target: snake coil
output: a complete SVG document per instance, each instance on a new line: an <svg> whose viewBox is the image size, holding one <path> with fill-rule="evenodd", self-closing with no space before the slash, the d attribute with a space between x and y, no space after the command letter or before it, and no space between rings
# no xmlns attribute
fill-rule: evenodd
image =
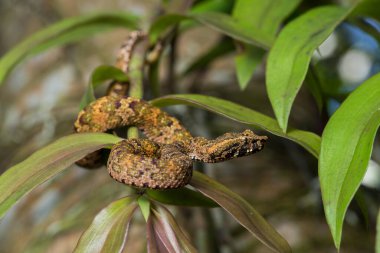
<svg viewBox="0 0 380 253"><path fill-rule="evenodd" d="M160 109L143 100L130 97L122 97L119 91L125 92L124 84L113 83L108 93L110 95L99 98L80 111L74 125L75 131L79 133L88 132L106 132L113 129L126 126L135 126L148 138L144 139L133 139L123 140L113 146L108 159L107 168L111 177L120 182L125 184L143 188L163 189L178 188L188 184L192 175L192 164L194 160L210 163L220 162L239 157L250 155L263 149L267 137L254 134L251 130L246 130L241 133L227 133L213 140L200 137L193 137L187 129L182 126L178 120ZM143 34L133 32L128 41L123 45L118 62L119 67L124 70L128 69L128 64L131 52L136 42ZM83 167L96 167L100 165L100 150L88 155L76 163Z"/></svg>

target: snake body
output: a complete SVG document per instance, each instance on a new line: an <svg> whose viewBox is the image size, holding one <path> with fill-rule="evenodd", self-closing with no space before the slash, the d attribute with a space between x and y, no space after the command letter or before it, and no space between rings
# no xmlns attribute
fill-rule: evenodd
<svg viewBox="0 0 380 253"><path fill-rule="evenodd" d="M190 181L192 174L192 160L196 160L211 163L223 161L237 157L249 155L261 150L267 139L267 136L259 136L248 130L238 133L227 133L213 140L209 140L202 137L193 137L187 129L182 126L178 120L160 109L143 100L131 97L125 97L128 87L128 83L111 82L107 95L92 102L80 112L74 125L75 131L79 133L88 132L107 132L113 129L128 126L135 126L145 135L147 139L130 139L121 141L112 147L107 163L107 168L110 176L116 180L125 184L143 188L165 189L182 187ZM116 66L127 74L132 52L138 42L146 38L146 33L139 31L135 31L130 34L120 50ZM75 163L81 166L89 168L99 167L104 163L103 159L105 150L97 150Z"/></svg>
<svg viewBox="0 0 380 253"><path fill-rule="evenodd" d="M94 101L79 113L75 125L75 132L103 132L123 126L136 126L148 139L130 139L121 141L113 146L107 164L107 168L111 177L120 182L137 187L160 189L176 188L184 186L190 181L192 173L192 160L196 160L209 163L225 161L237 157L249 155L261 150L268 137L255 135L251 130L246 130L241 133L227 133L213 140L209 140L202 137L193 137L187 129L182 126L178 120L160 109L143 100L130 97L121 97L105 96Z"/></svg>

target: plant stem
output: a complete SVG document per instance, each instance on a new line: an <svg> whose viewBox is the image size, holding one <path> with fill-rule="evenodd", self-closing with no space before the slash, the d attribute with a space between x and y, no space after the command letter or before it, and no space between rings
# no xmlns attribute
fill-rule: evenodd
<svg viewBox="0 0 380 253"><path fill-rule="evenodd" d="M130 63L131 64L129 72L130 84L129 92L129 96L142 99L143 95L143 72L144 66L145 60L144 62L146 50L146 43L142 43L139 45L137 45ZM137 138L139 137L138 130L136 127L129 127L128 130L128 138Z"/></svg>

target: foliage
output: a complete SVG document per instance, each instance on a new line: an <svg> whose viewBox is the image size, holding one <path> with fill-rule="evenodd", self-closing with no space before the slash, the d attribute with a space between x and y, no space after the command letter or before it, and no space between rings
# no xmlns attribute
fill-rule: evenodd
<svg viewBox="0 0 380 253"><path fill-rule="evenodd" d="M374 138L380 122L380 74L375 75L350 94L341 106L330 118L321 137L312 132L288 127L288 121L295 98L305 80L312 75L310 65L313 53L338 25L348 18L356 19L365 14L377 20L380 14L372 8L374 1L352 1L349 7L336 5L324 6L301 5L301 0L284 1L280 0L257 1L237 0L232 10L223 0L198 1L185 13L164 13L151 23L148 34L152 48L158 43L164 41L164 47L174 31L178 37L183 31L198 26L206 26L219 32L227 38L195 62L181 74L187 75L210 64L216 59L230 53L236 46L235 59L236 73L240 88L245 89L258 65L268 56L266 71L266 88L276 119L244 106L219 98L196 94L171 94L153 99L151 103L159 107L183 104L200 108L254 128L259 128L297 143L318 159L320 185L326 218L336 247L339 251L346 211L364 176L371 155ZM83 234L76 248L75 252L117 252L121 250L128 235L128 226L136 210L139 206L146 221L148 252L197 252L173 216L164 204L194 207L223 208L238 222L274 252L292 252L288 243L248 202L219 183L200 172L196 172L189 188L166 191L149 190L125 197L110 204L97 214L91 225ZM95 134L67 135L36 152L24 161L8 169L0 178L0 216L4 215L19 199L50 178L55 176L77 160L95 150L110 146L120 139L110 134ZM0 59L0 79L1 85L15 65L26 58L35 55L53 47L62 45L114 27L139 28L142 23L129 12L100 14L65 19L29 37L11 50ZM95 99L94 90L106 80L126 81L129 77L117 69L107 66L100 66L93 73L90 83L80 105L80 109ZM149 71L157 71L158 61L148 65ZM151 83L159 84L153 75L149 75ZM316 96L316 103L321 103L321 98ZM380 243L378 238L377 251ZM159 90L160 86L152 88Z"/></svg>

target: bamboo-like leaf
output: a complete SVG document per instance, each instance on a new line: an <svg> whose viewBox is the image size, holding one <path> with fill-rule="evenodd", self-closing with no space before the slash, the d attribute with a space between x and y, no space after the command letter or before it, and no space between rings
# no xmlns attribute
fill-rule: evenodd
<svg viewBox="0 0 380 253"><path fill-rule="evenodd" d="M201 55L197 58L191 63L189 65L183 72L182 75L186 75L196 70L203 70L208 67L207 66L218 58L232 52L234 49L234 44L232 40L230 39L224 39L221 41L216 43L216 45L203 54Z"/></svg>
<svg viewBox="0 0 380 253"><path fill-rule="evenodd" d="M90 103L95 100L96 100L94 92L95 89L103 83L108 80L114 80L120 82L124 82L128 81L128 78L124 72L118 68L112 66L108 66L104 65L105 66L100 66L95 69L92 73L91 77L91 81L87 88L87 89L81 100L80 107L80 109L82 109Z"/></svg>
<svg viewBox="0 0 380 253"><path fill-rule="evenodd" d="M162 97L151 101L152 104L160 107L178 104L184 104L205 109L231 119L255 127L259 127L279 136L289 139L301 145L317 158L319 156L320 144L320 137L314 133L290 128L287 133L283 133L276 121L272 118L248 108L229 101L209 96L194 94L178 94L176 95L171 95Z"/></svg>
<svg viewBox="0 0 380 253"><path fill-rule="evenodd" d="M265 51L259 48L254 47L250 45L245 44L243 50L235 56L235 61L236 73L239 85L242 90L245 89L249 82L255 70L260 63L265 52Z"/></svg>
<svg viewBox="0 0 380 253"><path fill-rule="evenodd" d="M190 10L190 13L200 13L213 11L214 12L218 12L227 13L232 9L233 5L233 1L217 0L204 0L198 2L194 4Z"/></svg>
<svg viewBox="0 0 380 253"><path fill-rule="evenodd" d="M137 205L135 197L126 197L112 203L97 214L89 228L83 233L74 251L76 253L85 253L89 252L94 253L99 252L122 252L125 243L129 225L130 222Z"/></svg>
<svg viewBox="0 0 380 253"><path fill-rule="evenodd" d="M243 27L230 16L226 14L215 12L203 12L201 13L197 13L186 15L174 14L170 14L162 16L155 21L152 25L149 32L149 38L152 43L156 42L160 35L168 29L168 28L178 24L182 21L189 19L195 20L211 28L229 36L237 40L264 48L268 48L273 42L269 36L259 30L255 30L249 29Z"/></svg>
<svg viewBox="0 0 380 253"><path fill-rule="evenodd" d="M339 248L340 244L344 217L348 206L359 186L364 176L371 155L374 138L380 123L380 74L377 74L366 81L353 92L342 104L329 120L322 136L321 151L319 163L319 175L326 218L333 236L336 248Z"/></svg>
<svg viewBox="0 0 380 253"><path fill-rule="evenodd" d="M147 252L150 253L167 253L167 251L165 247L157 235L154 227L153 222L154 217L151 214L148 219L146 224L147 242Z"/></svg>
<svg viewBox="0 0 380 253"><path fill-rule="evenodd" d="M183 188L175 189L161 190L157 190L147 189L146 193L149 198L164 204L182 206L190 206L195 207L193 206L206 207L217 207L218 204L198 192L185 187Z"/></svg>
<svg viewBox="0 0 380 253"><path fill-rule="evenodd" d="M277 119L282 130L286 132L289 115L292 105L306 75L311 57L314 51L333 31L338 24L350 13L351 9L334 6L326 6L324 7L314 8L288 24L285 27L280 33L269 54L266 75L266 82L268 94Z"/></svg>
<svg viewBox="0 0 380 253"><path fill-rule="evenodd" d="M273 42L272 37L262 31L258 29L247 28L242 26L235 19L230 16L226 14L214 12L206 12L204 13L192 14L191 17L203 24L207 26L231 37L237 40L250 44L258 46L265 49L269 48Z"/></svg>
<svg viewBox="0 0 380 253"><path fill-rule="evenodd" d="M156 212L152 219L153 231L154 231L156 240L158 239L164 246L166 250L166 251L159 250L161 251L159 252L181 252L181 247L175 232L165 218L158 216L157 217Z"/></svg>
<svg viewBox="0 0 380 253"><path fill-rule="evenodd" d="M264 1L260 0L237 0L234 6L233 14L232 14L239 24L249 29L256 29L261 31L265 33L272 38L274 42L275 35L284 19L298 6L301 0L268 0Z"/></svg>
<svg viewBox="0 0 380 253"><path fill-rule="evenodd" d="M176 25L182 21L188 19L189 17L184 15L176 14L168 14L158 17L155 21L151 26L149 30L149 39L152 44L154 43L158 40L159 36L163 34L169 27Z"/></svg>
<svg viewBox="0 0 380 253"><path fill-rule="evenodd" d="M314 97L315 101L317 107L319 112L321 112L323 107L324 101L324 99L322 91L320 84L320 81L313 68L313 66L310 66L310 68L308 72L307 73L305 80L305 84L312 96Z"/></svg>
<svg viewBox="0 0 380 253"><path fill-rule="evenodd" d="M171 228L174 232L181 245L183 252L188 253L194 253L198 252L189 239L178 224L172 214L163 206L157 206L153 211L154 215L161 221Z"/></svg>
<svg viewBox="0 0 380 253"><path fill-rule="evenodd" d="M234 6L232 17L243 27L253 30L259 30L269 36L274 42L276 33L284 19L297 7L301 0L292 0L288 1L278 0L268 0L264 1L260 0L237 0ZM244 90L261 60L264 54L263 50L246 44L243 50L236 55L235 60L236 71L240 88Z"/></svg>
<svg viewBox="0 0 380 253"><path fill-rule="evenodd" d="M380 21L380 13L378 10L379 5L379 1L377 0L362 0L355 8L350 15L350 16L355 17L355 16L364 17L370 17L375 19L378 21Z"/></svg>
<svg viewBox="0 0 380 253"><path fill-rule="evenodd" d="M194 171L194 174L190 184L201 192L215 201L230 214L243 226L265 245L276 252L291 252L291 248L283 237L267 222L265 220L250 204L238 195L230 190L226 187L200 172Z"/></svg>
<svg viewBox="0 0 380 253"><path fill-rule="evenodd" d="M92 35L107 30L118 27L135 28L137 27L137 18L131 14L123 13L99 13L101 14L83 15L79 17L68 18L54 24L40 31L35 33L13 48L0 59L0 85L2 84L7 75L14 67L17 63L26 58L46 50L52 47L57 46L84 38L87 38Z"/></svg>
<svg viewBox="0 0 380 253"><path fill-rule="evenodd" d="M143 196L140 196L137 201L138 201L138 204L145 220L148 221L148 219L150 215L150 208L151 210L150 200Z"/></svg>
<svg viewBox="0 0 380 253"><path fill-rule="evenodd" d="M37 151L25 160L9 169L0 176L0 218L23 196L50 178L51 178L87 154L99 149L104 148L121 140L119 138L109 134L99 133L87 133L85 134L74 134L61 138L49 145Z"/></svg>

